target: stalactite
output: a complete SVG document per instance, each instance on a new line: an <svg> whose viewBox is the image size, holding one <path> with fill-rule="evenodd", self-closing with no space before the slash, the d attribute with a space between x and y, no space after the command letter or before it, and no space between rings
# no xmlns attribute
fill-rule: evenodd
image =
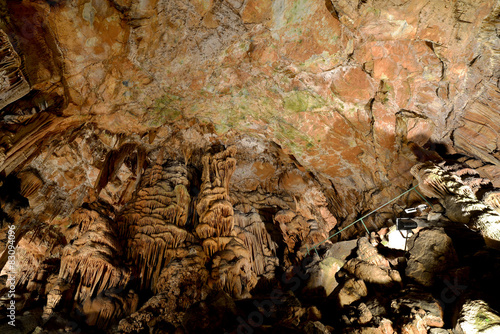
<svg viewBox="0 0 500 334"><path fill-rule="evenodd" d="M137 144L133 143L126 143L116 150L109 151L104 161L104 165L101 169L95 185L96 191L98 193L110 182L115 178L121 166L124 162L127 157L137 150Z"/></svg>
<svg viewBox="0 0 500 334"><path fill-rule="evenodd" d="M248 249L250 249L243 240L237 237L234 220L234 211L229 199L229 189L230 179L236 167L236 161L233 157L236 152L235 148L231 147L226 150L212 155L207 155L202 158L203 169L202 176L202 184L196 209L199 216L199 221L195 228L195 232L202 241L204 252L212 259L212 272L210 273L209 286L215 289L223 289L237 298L249 297L249 291L256 283L256 273L252 269L252 256Z"/></svg>
<svg viewBox="0 0 500 334"><path fill-rule="evenodd" d="M42 319L48 320L52 315L55 309L61 301L64 292L70 289L70 283L62 279L58 279L53 287L47 295L47 300L46 304L43 309Z"/></svg>
<svg viewBox="0 0 500 334"><path fill-rule="evenodd" d="M6 33L0 29L0 109L24 96L31 90L21 70L22 66L21 59L12 46Z"/></svg>
<svg viewBox="0 0 500 334"><path fill-rule="evenodd" d="M255 209L252 208L247 214L236 210L235 219L235 228L238 238L242 240L245 246L250 252L250 257L252 269L257 275L272 274L274 271L274 267L278 264L278 260L276 256L276 250L277 246L267 231L265 225L260 216Z"/></svg>
<svg viewBox="0 0 500 334"><path fill-rule="evenodd" d="M419 188L425 196L438 198L446 210L446 214L451 220L465 224L474 229L479 230L484 237L487 243L497 247L500 240L500 214L490 206L478 200L471 188L463 183L460 177L445 170L441 167L430 163L420 163L411 168L411 172L419 182Z"/></svg>
<svg viewBox="0 0 500 334"><path fill-rule="evenodd" d="M24 234L17 244L16 257L16 286L25 288L29 291L36 291L43 285L43 275L41 280L37 278L43 271L45 266L44 262L47 252L51 254L53 258L60 258L61 245L64 245L64 237L54 227L43 223L37 222L37 227ZM6 272L8 265L2 269L2 275Z"/></svg>
<svg viewBox="0 0 500 334"><path fill-rule="evenodd" d="M134 262L140 272L142 288L149 288L156 292L156 287L161 271L176 255L179 248L195 241L194 236L184 228L187 221L191 199L187 187L189 186L188 171L185 165L178 163L171 163L163 166L157 164L147 169L141 179L137 193L118 218L121 238L127 239L127 257Z"/></svg>
<svg viewBox="0 0 500 334"><path fill-rule="evenodd" d="M285 243L287 244L287 248L289 252L295 252L295 249L298 245L300 248L302 241L306 239L310 231L310 228L304 217L301 216L290 210L282 210L277 212L274 218L274 220L278 223L283 234ZM301 244L297 245L298 241Z"/></svg>
<svg viewBox="0 0 500 334"><path fill-rule="evenodd" d="M17 176L21 181L21 190L20 194L25 197L28 198L35 194L40 189L43 187L44 183L40 176L36 171L27 170L19 173Z"/></svg>
<svg viewBox="0 0 500 334"><path fill-rule="evenodd" d="M79 282L74 294L74 299L82 304L109 289L125 287L130 277L130 273L127 269L120 267L118 260L121 255L121 249L112 226L112 222L100 212L104 209L95 204L91 204L88 208L81 208L74 213L71 218L73 224L69 227L68 236L71 241L65 248L64 246L59 273L59 282L65 282L72 284ZM46 309L47 316L57 304L59 299L54 297L51 305L47 304ZM102 317L101 321L107 322L113 314L103 313L98 316ZM49 294L58 297L60 288L56 285Z"/></svg>

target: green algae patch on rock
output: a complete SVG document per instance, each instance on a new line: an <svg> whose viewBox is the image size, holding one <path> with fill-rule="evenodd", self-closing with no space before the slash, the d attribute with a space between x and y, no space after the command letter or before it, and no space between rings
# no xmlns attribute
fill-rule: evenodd
<svg viewBox="0 0 500 334"><path fill-rule="evenodd" d="M326 101L321 97L315 94L311 93L307 91L292 91L285 96L283 100L283 107L287 110L294 112L299 112L312 111L323 107L326 105Z"/></svg>
<svg viewBox="0 0 500 334"><path fill-rule="evenodd" d="M153 126L158 126L166 123L170 121L175 121L180 119L183 115L180 104L182 98L178 96L167 93L160 98L155 100L150 112L148 125Z"/></svg>

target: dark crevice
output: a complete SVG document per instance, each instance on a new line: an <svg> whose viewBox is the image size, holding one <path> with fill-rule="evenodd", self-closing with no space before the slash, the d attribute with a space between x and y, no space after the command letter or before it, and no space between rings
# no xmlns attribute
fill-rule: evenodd
<svg viewBox="0 0 500 334"><path fill-rule="evenodd" d="M332 0L325 0L325 5L328 10L332 16L334 18L338 20L339 19L339 15L333 4Z"/></svg>
<svg viewBox="0 0 500 334"><path fill-rule="evenodd" d="M479 55L475 57L469 62L468 66L471 67L472 67L477 60L482 56L480 55Z"/></svg>

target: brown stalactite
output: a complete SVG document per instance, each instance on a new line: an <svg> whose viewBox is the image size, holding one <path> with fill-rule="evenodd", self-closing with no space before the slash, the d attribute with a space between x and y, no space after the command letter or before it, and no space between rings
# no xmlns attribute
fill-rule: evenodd
<svg viewBox="0 0 500 334"><path fill-rule="evenodd" d="M118 287L123 288L127 283L130 277L130 272L119 264L118 260L122 253L112 222L100 213L101 209L97 207L93 209L80 209L72 215L72 223L70 235L74 238L62 251L59 275L59 281L69 284L79 282L74 294L74 298L76 302L82 303L89 299L92 299L104 291ZM47 304L44 315L49 317L53 309L58 303L53 301L52 305ZM58 296L60 288L57 286L48 294ZM103 319L104 322L111 319Z"/></svg>
<svg viewBox="0 0 500 334"><path fill-rule="evenodd" d="M177 255L178 249L195 240L192 234L183 228L187 222L191 198L186 187L189 187L188 172L184 165L175 163L168 166L155 165L146 170L142 178L136 195L118 219L117 223L120 229L120 234L127 242L127 257L137 265L140 275L142 288L149 288L156 292L156 285L162 269Z"/></svg>

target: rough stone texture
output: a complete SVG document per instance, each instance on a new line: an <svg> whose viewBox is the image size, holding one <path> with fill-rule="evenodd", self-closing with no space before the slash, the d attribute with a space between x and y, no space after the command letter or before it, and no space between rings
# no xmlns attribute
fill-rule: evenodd
<svg viewBox="0 0 500 334"><path fill-rule="evenodd" d="M495 311L490 308L488 304L481 300L468 300L462 307L462 308L458 322L458 326L466 333L470 333L474 334L479 333L497 333L500 329L500 317Z"/></svg>
<svg viewBox="0 0 500 334"><path fill-rule="evenodd" d="M0 237L1 295L6 296L7 226L14 223L19 269L16 300L19 310L46 312L36 331L76 330L68 319L76 319L83 333L112 326L120 332L178 332L203 328L189 322L196 310L218 324L221 319L211 316L206 298L224 291L235 301L235 315L243 317L252 289L269 295L275 287L287 291L285 303L270 323L284 331L303 330L306 320L326 323L331 319L307 319L300 292L307 283L299 269L311 247L408 188L411 182L410 168L416 161L443 163L444 151L469 155L463 162L478 171L480 177L462 167L442 170L462 180L468 191L450 196L438 185L428 192L442 199L448 218L482 229L497 226L490 221L500 206L497 188L500 184L498 137L498 16L500 8L498 0L424 1L343 0L257 1L125 0L23 1L0 2L1 68L6 72L0 87ZM360 311L366 332L420 331L429 324L419 312L399 322L380 318L368 298L375 283L404 282L391 263L363 238L357 253L340 272L348 276L337 289L347 309L367 300ZM372 232L401 211L395 204L365 222ZM332 279L319 275L310 279L314 286L335 287ZM354 239L364 232L361 223L337 237ZM413 192L396 205L410 204L422 200ZM481 210L465 210L465 219L457 208L465 203ZM333 240L320 246L320 259L331 258L323 253ZM226 297L211 301L234 308ZM489 206L485 221L474 214ZM0 314L4 314L8 299L1 297ZM321 260L332 276L336 268ZM21 318L32 328L30 315ZM498 238L496 229L486 237ZM286 279L277 284L283 271Z"/></svg>
<svg viewBox="0 0 500 334"><path fill-rule="evenodd" d="M471 187L466 184L462 181L461 177L448 171L437 165L430 163L421 163L412 167L412 173L419 182L419 187L424 195L430 197L439 198L441 202L446 209L446 214L451 220L465 224L474 229L479 230L486 240L493 246L498 248L500 237L500 214L494 208L487 204L478 200ZM486 201L492 202L487 196Z"/></svg>
<svg viewBox="0 0 500 334"><path fill-rule="evenodd" d="M358 280L351 278L344 283L341 288L338 294L338 299L341 306L349 305L367 295L367 289L365 284L363 280Z"/></svg>
<svg viewBox="0 0 500 334"><path fill-rule="evenodd" d="M314 295L315 297L324 296L329 296L332 292L338 285L338 283L335 278L335 274L343 267L344 263L343 261L333 257L327 257L321 261L314 266L308 269L306 273L310 276L305 287L302 292L306 294Z"/></svg>
<svg viewBox="0 0 500 334"><path fill-rule="evenodd" d="M325 325L318 321L311 321L306 324L304 328L304 334L329 334L331 333Z"/></svg>
<svg viewBox="0 0 500 334"><path fill-rule="evenodd" d="M350 260L343 267L347 272L357 278L369 283L380 285L393 286L401 283L401 277L398 271L392 269L388 260L379 254L377 250L369 241L367 237L363 237L358 240L357 257Z"/></svg>
<svg viewBox="0 0 500 334"><path fill-rule="evenodd" d="M391 307L396 314L403 316L405 313L414 316L414 321L417 320L415 326L419 328L422 327L421 322L423 322L424 326L431 327L444 327L443 310L439 303L431 294L424 291L410 290L405 292L404 297L399 298L392 301Z"/></svg>
<svg viewBox="0 0 500 334"><path fill-rule="evenodd" d="M0 28L0 105L0 109L26 95L31 90L22 72L22 66L21 59L12 46L6 33Z"/></svg>
<svg viewBox="0 0 500 334"><path fill-rule="evenodd" d="M435 275L457 265L458 261L457 256L451 238L441 229L423 229L409 239L408 246L409 257L407 267L405 271L406 276L410 277L418 283L428 287L434 284Z"/></svg>
<svg viewBox="0 0 500 334"><path fill-rule="evenodd" d="M413 160L402 146L408 139L422 145L429 140L453 145L492 164L499 165L496 144L498 131L494 126L480 128L482 120L495 118L498 44L495 32L498 8L495 0L428 3L419 0L389 2L370 0L354 6L348 1L303 0L295 3L264 1L231 2L167 1L103 1L98 4L80 0L75 2L16 2L5 5L5 30L15 38L26 59L26 71L34 89L44 92L39 103L51 107L62 101L65 116L82 122L93 118L109 131L129 133L152 129L185 116L213 122L218 134L227 135L232 131L258 134L278 143L304 166L321 174L325 181L331 180L344 200L358 210L360 198L376 205L389 196L384 192L363 198L370 189L404 187L410 178L407 172ZM10 145L2 146L6 160L14 153Z"/></svg>

